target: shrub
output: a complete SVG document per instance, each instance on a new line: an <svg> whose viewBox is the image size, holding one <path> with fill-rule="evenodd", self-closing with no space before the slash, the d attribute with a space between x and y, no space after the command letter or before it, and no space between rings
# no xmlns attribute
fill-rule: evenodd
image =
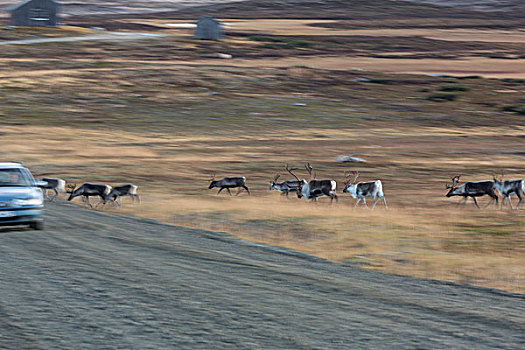
<svg viewBox="0 0 525 350"><path fill-rule="evenodd" d="M428 96L427 97L426 99L435 102L440 102L453 101L457 99L457 94L445 92L437 92L439 93L435 93Z"/></svg>
<svg viewBox="0 0 525 350"><path fill-rule="evenodd" d="M525 105L507 105L502 107L503 111L517 113L515 114L525 115Z"/></svg>
<svg viewBox="0 0 525 350"><path fill-rule="evenodd" d="M457 77L458 80L469 79L481 79L482 77L478 75L468 75L470 76L465 76Z"/></svg>
<svg viewBox="0 0 525 350"><path fill-rule="evenodd" d="M440 91L452 92L455 91L467 91L470 89L466 87L458 84L448 84L450 85L445 85L439 88Z"/></svg>
<svg viewBox="0 0 525 350"><path fill-rule="evenodd" d="M368 80L370 83L381 84L390 84L394 82L393 80L384 78L372 78Z"/></svg>
<svg viewBox="0 0 525 350"><path fill-rule="evenodd" d="M281 38L268 36L250 36L249 38L254 41L267 42L284 42L285 40Z"/></svg>

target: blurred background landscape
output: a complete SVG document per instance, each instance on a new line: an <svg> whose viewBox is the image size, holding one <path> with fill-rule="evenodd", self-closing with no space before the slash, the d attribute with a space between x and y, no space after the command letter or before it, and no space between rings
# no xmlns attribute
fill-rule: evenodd
<svg viewBox="0 0 525 350"><path fill-rule="evenodd" d="M0 144L3 159L23 161L36 175L62 177L70 183L101 182L113 185L130 182L138 185L143 204L133 205L124 199L123 208L105 207L106 212L136 215L178 225L221 231L249 240L283 246L362 268L524 292L525 204L518 210L498 210L483 197L480 211L470 201L465 207L457 206L459 198L445 198L445 184L460 173L463 181L487 180L503 172L506 179L525 177L525 33L523 25L524 5L522 1L390 1L384 0L358 1L231 1L197 1L63 1L61 27L8 27L8 15L4 13L0 38ZM269 183L277 173L286 179L285 163L300 167L308 161L313 165L319 178L337 179L339 202L330 205L327 197L314 204L268 191ZM345 170L359 170L361 181L381 179L390 209L352 209L354 200L341 193ZM229 196L206 188L213 172L218 176L245 175L252 195ZM195 40L191 24L206 14L223 21L226 36L221 41ZM336 160L348 154L365 160L359 163L341 163ZM12 42L19 40L68 38L75 41Z"/></svg>

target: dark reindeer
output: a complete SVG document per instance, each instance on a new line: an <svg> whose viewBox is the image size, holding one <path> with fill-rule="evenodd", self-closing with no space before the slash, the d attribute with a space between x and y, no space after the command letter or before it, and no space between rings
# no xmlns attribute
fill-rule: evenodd
<svg viewBox="0 0 525 350"><path fill-rule="evenodd" d="M41 187L44 193L45 198L49 200L49 201L53 201L58 195L60 193L65 195L67 192L65 188L66 183L63 179L55 178L50 178L46 177L39 180L46 182L47 184ZM50 197L48 195L48 191L51 190L55 192L54 196Z"/></svg>
<svg viewBox="0 0 525 350"><path fill-rule="evenodd" d="M117 186L113 187L110 192L106 197L106 201L111 200L119 206L121 206L121 204L118 200L119 197L130 196L132 200L132 202L135 202L135 198L137 200L140 205L140 198L138 194L137 193L138 186L131 184L124 184L126 185Z"/></svg>
<svg viewBox="0 0 525 350"><path fill-rule="evenodd" d="M494 182L494 187L503 197L501 204L501 209L507 200L512 210L513 208L512 203L510 199L510 195L514 193L518 196L519 200L518 204L517 204L516 208L517 210L523 199L522 198L525 194L525 183L522 179L508 180L503 181L504 174L502 174L499 180L495 174L493 178Z"/></svg>
<svg viewBox="0 0 525 350"><path fill-rule="evenodd" d="M311 200L316 201L318 197L325 195L330 197L330 204L335 199L337 203L338 199L336 193L336 181L332 180L315 180L315 173L312 174L313 168L309 163L304 167L310 176L310 181L309 181L301 187L301 189L297 194L299 198L305 197L307 201ZM297 180L300 181L298 177L292 173Z"/></svg>
<svg viewBox="0 0 525 350"><path fill-rule="evenodd" d="M208 189L212 189L212 188L216 187L220 188L217 195L225 188L231 196L230 188L238 188L236 195L239 195L242 189L246 190L250 196L250 192L246 184L246 177L242 176L243 177L225 177L219 180L215 180L215 174L212 174L212 178Z"/></svg>
<svg viewBox="0 0 525 350"><path fill-rule="evenodd" d="M475 204L478 209L480 208L477 202L476 197L480 197L485 195L489 195L494 200L496 200L496 205L498 205L498 196L494 192L494 181L489 181L467 182L457 187L461 174L452 178L452 185L446 184L446 189L451 189L446 195L446 197L456 196L460 196L464 197L463 205L468 200L468 196L472 198Z"/></svg>
<svg viewBox="0 0 525 350"><path fill-rule="evenodd" d="M74 198L79 196L83 196L83 200L87 202L87 203L92 209L93 207L89 201L89 197L95 196L99 196L102 200L103 205L105 205L108 197L112 189L112 187L108 185L104 184L85 183L79 187L75 189L76 185L67 186L72 189L69 196L68 201L70 201Z"/></svg>
<svg viewBox="0 0 525 350"><path fill-rule="evenodd" d="M273 181L271 181L269 189L270 191L274 189L282 193L280 195L286 195L288 198L289 192L299 192L304 184L308 183L304 180L289 180L283 181L279 183L276 182L281 175L276 175ZM287 164L285 168L291 175L295 176L292 172L293 170L297 170L297 168L291 168L291 170Z"/></svg>
<svg viewBox="0 0 525 350"><path fill-rule="evenodd" d="M367 208L366 197L372 197L373 201L372 210L375 207L378 197L381 199L386 209L388 209L388 207L383 193L382 182L379 180L368 182L355 182L359 176L359 172L353 171L348 176L345 171L345 177L343 193L349 193L354 199L358 198L355 203L354 208L357 207L358 203L362 200L365 208ZM351 182L350 180L353 174L354 178Z"/></svg>

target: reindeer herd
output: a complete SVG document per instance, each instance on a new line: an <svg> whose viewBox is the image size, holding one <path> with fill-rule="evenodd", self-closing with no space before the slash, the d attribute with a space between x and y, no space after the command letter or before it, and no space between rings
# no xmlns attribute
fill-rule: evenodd
<svg viewBox="0 0 525 350"><path fill-rule="evenodd" d="M525 195L525 181L521 179L509 180L503 180L503 173L499 179L495 174L493 180L459 183L461 175L453 177L451 185L447 184L445 188L450 190L445 197L459 196L465 198L458 204L465 204L468 198L472 198L476 207L480 208L476 198L487 195L493 199L487 206L494 202L498 205L498 198L496 191L502 196L501 207L507 202L515 210L509 197L514 193L519 199L516 209L518 209ZM270 183L269 190L276 190L288 197L290 192L295 192L298 198L304 198L308 201L316 201L318 196L330 196L330 204L334 200L338 200L336 192L336 181L331 179L317 180L312 166L308 162L304 167L310 178L309 181L300 178L293 172L299 168L290 168L287 164L284 169L296 179L277 182L281 174L276 175ZM355 199L354 209L362 200L364 208L368 208L365 198L369 197L373 199L372 210L380 198L385 208L388 208L384 194L381 180L365 182L357 182L360 173L355 171L345 173L343 193L347 193ZM217 181L213 175L209 188L219 187L218 195L225 187L231 195L230 188L239 188L237 195L244 189L250 194L249 190L246 184L246 177L226 177Z"/></svg>
<svg viewBox="0 0 525 350"><path fill-rule="evenodd" d="M525 181L521 179L509 180L503 180L503 174L498 178L495 174L493 180L459 183L461 175L453 176L451 185L445 184L448 191L446 197L458 196L464 199L458 204L466 204L468 197L472 199L477 208L480 208L476 198L487 195L493 199L487 206L495 201L497 207L499 198L496 191L502 196L501 209L507 201L512 209L518 209L522 202L525 191ZM128 184L113 187L107 184L85 183L78 187L74 184L67 184L64 179L46 177L41 179L47 184L42 187L46 199L52 201L60 194L69 195L67 201L80 197L92 208L89 197L99 197L100 201L97 205L105 205L110 202L120 207L119 198L127 196L131 197L132 201L140 203L140 198L137 193L138 185ZM330 197L330 204L334 199L338 201L336 190L337 184L335 180L328 179L318 180L312 166L308 162L304 167L309 176L309 180L301 179L294 172L299 168L290 168L287 164L284 169L296 180L287 180L279 182L280 174L276 175L270 183L269 190L277 190L283 195L289 196L290 192L294 192L298 198L304 198L308 201L316 201L318 197L325 196ZM385 208L388 208L384 194L381 180L362 182L357 182L359 175L358 171L345 172L343 192L349 194L355 200L354 209L362 201L364 208L368 208L366 201L367 196L372 199L372 210L380 198ZM207 189L218 188L217 196L225 189L231 195L230 189L237 188L237 196L244 190L250 195L250 191L246 184L246 177L242 176L234 177L225 177L216 181L214 173ZM514 193L519 200L515 208L513 206L510 197ZM49 197L49 191L55 194Z"/></svg>
<svg viewBox="0 0 525 350"><path fill-rule="evenodd" d="M281 182L277 182L280 176L278 173L270 183L269 190L277 190L288 197L290 192L295 192L298 198L304 198L308 201L316 201L317 197L324 196L330 197L330 204L334 199L338 202L338 197L336 193L336 181L330 179L316 180L316 174L309 162L304 167L310 178L309 181L300 178L293 172L299 168L290 168L287 164L285 167L286 171L296 179L294 180L286 180ZM371 197L373 200L372 210L375 206L379 196L386 208L388 208L382 189L382 184L380 180L368 182L355 182L360 174L355 171L349 175L345 172L345 177L343 193L349 193L356 201L354 207L356 207L361 200L366 208L366 197ZM225 187L231 195L230 188L240 187L236 195L238 195L243 187L248 193L250 193L246 185L246 177L226 177L217 181L213 175L209 188L219 187L218 195ZM353 181L350 180L353 175Z"/></svg>
<svg viewBox="0 0 525 350"><path fill-rule="evenodd" d="M140 203L140 198L137 192L138 186L131 184L127 184L113 187L107 184L85 183L78 187L76 184L66 184L66 181L62 179L45 177L40 180L47 184L42 186L45 198L49 201L53 201L59 194L69 195L67 199L69 202L76 197L81 197L92 209L93 207L89 199L91 197L98 197L102 200L97 206L101 204L105 206L109 201L118 206L122 206L118 199L127 196L131 197L132 201ZM54 195L50 197L48 191L53 191Z"/></svg>

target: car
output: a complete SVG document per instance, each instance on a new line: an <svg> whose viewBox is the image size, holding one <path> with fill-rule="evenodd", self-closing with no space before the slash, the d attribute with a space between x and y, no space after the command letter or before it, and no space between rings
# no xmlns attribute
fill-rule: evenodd
<svg viewBox="0 0 525 350"><path fill-rule="evenodd" d="M0 163L0 226L6 226L29 225L32 229L39 230L43 230L44 226L43 209L44 197L40 187L47 185L42 181L36 181L29 170L20 163L8 162L10 163Z"/></svg>

